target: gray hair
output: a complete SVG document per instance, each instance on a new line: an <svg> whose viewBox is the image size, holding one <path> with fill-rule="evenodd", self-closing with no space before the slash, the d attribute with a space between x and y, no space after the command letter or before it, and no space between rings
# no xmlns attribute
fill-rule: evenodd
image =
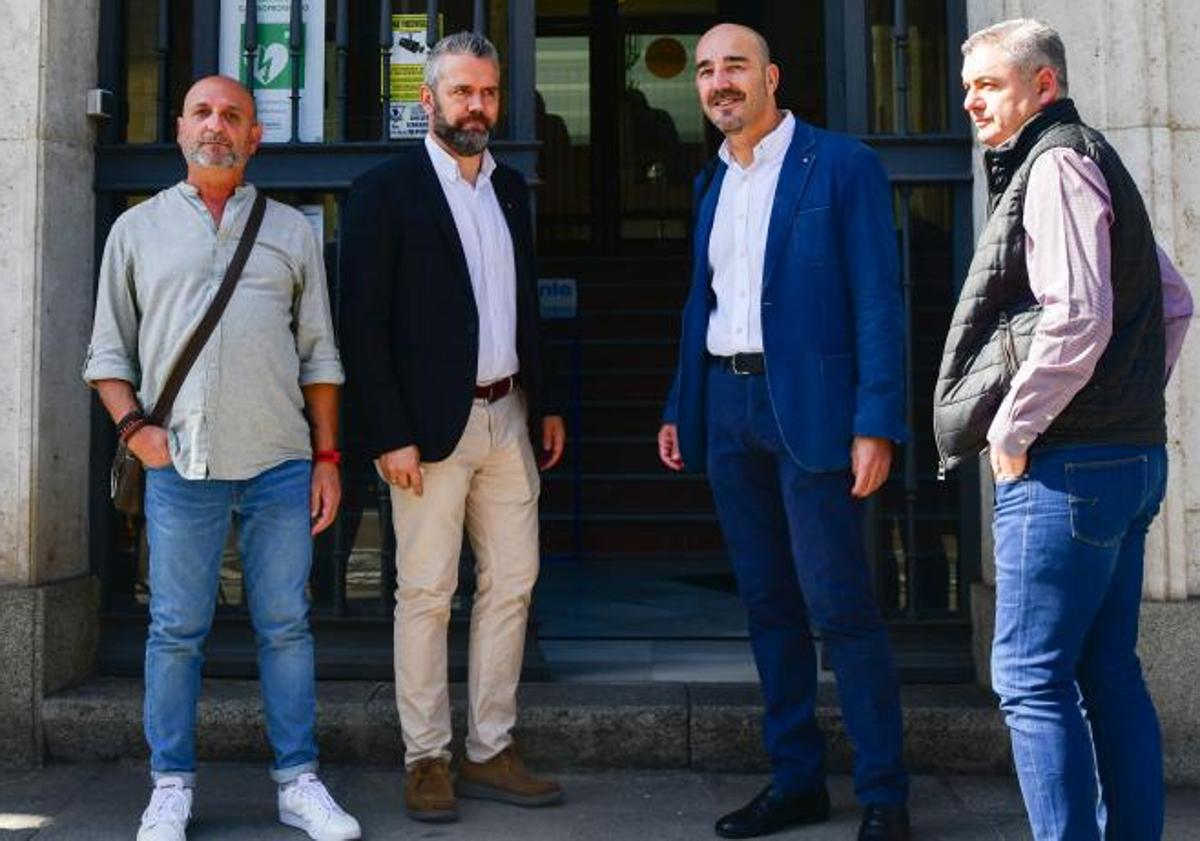
<svg viewBox="0 0 1200 841"><path fill-rule="evenodd" d="M466 31L462 31L444 37L435 44L427 55L424 71L424 84L435 91L440 75L442 59L449 55L467 55L477 58L487 59L499 66L500 62L498 53L494 45L482 34Z"/></svg>
<svg viewBox="0 0 1200 841"><path fill-rule="evenodd" d="M1017 18L1001 22L975 32L962 45L962 53L965 57L980 46L995 46L1007 52L1022 71L1031 76L1044 67L1052 68L1056 76L1061 95L1066 97L1068 90L1068 83L1065 47L1059 34L1051 27L1034 19Z"/></svg>

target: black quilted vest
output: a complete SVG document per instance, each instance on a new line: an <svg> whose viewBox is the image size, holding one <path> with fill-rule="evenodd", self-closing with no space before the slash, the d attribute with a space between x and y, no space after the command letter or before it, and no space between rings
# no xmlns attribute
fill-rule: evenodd
<svg viewBox="0 0 1200 841"><path fill-rule="evenodd" d="M1160 272L1152 228L1139 191L1115 151L1100 133L1082 124L1071 99L1057 101L1029 121L1012 147L985 152L990 210L952 318L934 394L934 432L943 470L985 449L987 431L1019 365L1025 360L1041 309L1030 289L1025 257L1024 202L1029 175L1037 156L1052 148L1068 147L1096 162L1106 180L1112 201L1114 221L1110 229L1112 250L1113 334L1090 379L1034 445L1099 443L1159 444L1165 442L1165 349Z"/></svg>

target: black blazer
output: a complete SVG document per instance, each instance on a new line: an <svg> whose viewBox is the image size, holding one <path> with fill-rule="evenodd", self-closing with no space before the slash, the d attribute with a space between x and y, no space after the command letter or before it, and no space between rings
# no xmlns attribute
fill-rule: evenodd
<svg viewBox="0 0 1200 841"><path fill-rule="evenodd" d="M418 445L423 461L440 461L449 456L462 436L472 404L478 357L478 313L464 255L453 217L427 150L422 143L354 180L341 223L340 275L342 286L341 342L347 370L347 385L360 408L366 452L372 457L409 445ZM492 183L512 236L517 285L517 347L522 385L528 399L531 435L536 431L535 452L540 450L540 429L544 403L534 251L528 190L520 173L500 163L492 174Z"/></svg>

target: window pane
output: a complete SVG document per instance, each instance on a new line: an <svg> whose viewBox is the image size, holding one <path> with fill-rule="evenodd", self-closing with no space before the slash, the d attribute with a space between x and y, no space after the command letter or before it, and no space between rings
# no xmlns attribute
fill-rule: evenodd
<svg viewBox="0 0 1200 841"><path fill-rule="evenodd" d="M538 196L538 230L539 246L543 253L551 253L560 245L590 241L591 235L591 129L589 39L585 36L557 37L544 36L536 40L536 123L537 139L542 142L536 172L542 184Z"/></svg>
<svg viewBox="0 0 1200 841"><path fill-rule="evenodd" d="M156 0L127 0L126 26L126 77L125 81L126 109L125 140L131 143L152 143L158 139L158 119L159 55L157 49L158 11L163 4ZM171 24L169 31L168 76L170 87L166 106L168 119L166 142L172 142L175 136L175 118L180 112L184 96L192 81L192 59L191 36L192 2L170 2Z"/></svg>
<svg viewBox="0 0 1200 841"><path fill-rule="evenodd" d="M627 34L625 41L625 74L619 108L620 128L621 237L627 239L686 240L691 198L690 183L706 159L705 119L698 103L692 75L688 70L699 36L694 34Z"/></svg>
<svg viewBox="0 0 1200 841"><path fill-rule="evenodd" d="M911 489L904 486L904 460L911 456L907 444L897 449L895 470L876 501L875 540L878 584L885 609L895 613L911 609L925 615L957 610L961 471L950 472L943 481L936 477L938 458L929 421L929 401L932 396L946 332L956 300L953 264L953 187L946 185L912 186L908 203L911 287L904 296L911 315L910 362L912 367L914 412L911 455L916 463L916 484ZM902 188L896 188L896 214L905 213Z"/></svg>
<svg viewBox="0 0 1200 841"><path fill-rule="evenodd" d="M947 76L948 59L945 0L905 0L907 43L907 86L906 131L912 133L941 133L948 129ZM869 0L869 52L871 63L871 132L876 133L894 133L900 130L895 114L896 104L894 49L895 0Z"/></svg>

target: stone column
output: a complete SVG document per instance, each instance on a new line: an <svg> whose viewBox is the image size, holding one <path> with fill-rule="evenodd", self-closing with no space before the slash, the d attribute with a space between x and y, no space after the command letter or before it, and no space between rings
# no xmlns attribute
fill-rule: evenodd
<svg viewBox="0 0 1200 841"><path fill-rule="evenodd" d="M1189 77L1200 56L1200 5L1191 0L1080 0L1067 4L1049 0L967 0L970 31L1011 17L1034 17L1058 29L1067 47L1069 88L1084 120L1107 135L1141 188L1159 242L1191 284L1192 292L1200 305L1200 99ZM1200 688L1194 678L1200 662L1200 538L1200 366L1200 340L1192 330L1167 391L1170 469L1167 497L1147 542L1140 654L1163 724L1169 780L1194 783L1200 780ZM994 573L973 591L978 677L986 683L994 599ZM991 525L985 508L985 531Z"/></svg>
<svg viewBox="0 0 1200 841"><path fill-rule="evenodd" d="M43 696L90 673L95 649L98 590L89 572L87 511L89 396L78 377L89 332L94 270L93 131L85 115L85 91L95 85L99 0L8 0L0 6L0 85L10 104L0 128L0 357L0 532L0 764L28 765L41 761L40 707Z"/></svg>

